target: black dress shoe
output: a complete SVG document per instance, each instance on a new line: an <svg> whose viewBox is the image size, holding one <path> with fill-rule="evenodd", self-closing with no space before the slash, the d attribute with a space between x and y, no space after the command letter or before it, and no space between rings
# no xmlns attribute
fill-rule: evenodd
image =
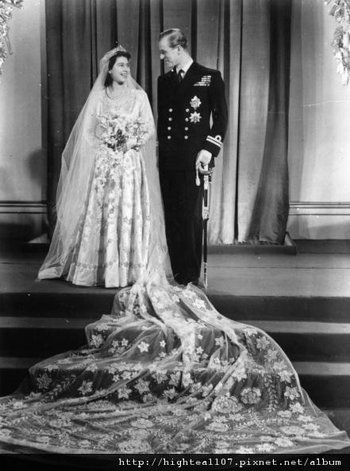
<svg viewBox="0 0 350 471"><path fill-rule="evenodd" d="M174 275L174 278L177 283L182 285L186 285L187 283L184 277L179 274L175 274L177 275Z"/></svg>
<svg viewBox="0 0 350 471"><path fill-rule="evenodd" d="M205 289L204 283L203 283L202 279L198 278L199 279L192 280L191 283L196 286L202 289Z"/></svg>
<svg viewBox="0 0 350 471"><path fill-rule="evenodd" d="M198 287L202 289L206 289L204 285L204 284L203 280L199 279L198 280L198 281L196 285Z"/></svg>
<svg viewBox="0 0 350 471"><path fill-rule="evenodd" d="M175 280L178 284L185 285L185 286L190 283L201 288L204 288L203 282L197 277L190 277L179 274L176 274L174 277Z"/></svg>

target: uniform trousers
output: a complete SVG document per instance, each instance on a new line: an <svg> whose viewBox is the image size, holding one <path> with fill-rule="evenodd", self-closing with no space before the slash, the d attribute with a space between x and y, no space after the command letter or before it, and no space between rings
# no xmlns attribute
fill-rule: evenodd
<svg viewBox="0 0 350 471"><path fill-rule="evenodd" d="M197 187L195 171L191 170L175 170L161 169L160 174L160 179L165 215L166 235L173 274L175 279L178 283L185 284L190 282L197 283L200 276L202 253L202 233L203 229L202 210L203 184Z"/></svg>

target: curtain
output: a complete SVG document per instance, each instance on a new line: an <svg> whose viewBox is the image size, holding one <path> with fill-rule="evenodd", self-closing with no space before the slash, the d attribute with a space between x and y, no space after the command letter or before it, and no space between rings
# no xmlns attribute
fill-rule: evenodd
<svg viewBox="0 0 350 471"><path fill-rule="evenodd" d="M211 244L231 244L237 241L254 241L283 244L288 214L288 169L287 165L291 0L46 0L48 92L48 202L51 227L54 223L54 205L62 151L67 138L97 74L98 61L118 40L132 55L131 70L134 77L145 89L149 96L154 112L157 108L156 84L158 75L164 72L159 59L158 36L162 30L172 27L180 27L189 39L192 57L202 64L220 70L224 78L229 111L229 123L223 151L217 159L212 186L209 240Z"/></svg>

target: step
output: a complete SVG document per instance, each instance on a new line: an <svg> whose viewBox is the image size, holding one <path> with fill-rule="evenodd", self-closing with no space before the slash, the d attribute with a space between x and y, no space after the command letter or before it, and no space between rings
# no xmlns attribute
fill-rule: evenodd
<svg viewBox="0 0 350 471"><path fill-rule="evenodd" d="M77 288L79 289L66 292L24 292L0 293L0 312L2 316L31 317L67 317L72 319L82 317L92 319L99 317L103 314L110 314L116 290L104 290L90 289Z"/></svg>
<svg viewBox="0 0 350 471"><path fill-rule="evenodd" d="M86 325L94 321L94 319L43 318L25 317L12 317L4 316L0 318L0 356L5 356L27 357L27 355L45 358L59 353L78 348L86 343L85 331L84 329Z"/></svg>
<svg viewBox="0 0 350 471"><path fill-rule="evenodd" d="M86 325L97 319L81 318L72 319L60 317L45 318L29 317L18 317L2 316L0 320L0 356L14 356L21 357L30 355L47 357L64 351L78 348L86 342L84 330ZM248 324L258 327L268 333L283 349L292 361L350 361L350 324L336 323L277 321L248 321Z"/></svg>
<svg viewBox="0 0 350 471"><path fill-rule="evenodd" d="M339 362L350 361L350 323L309 322L281 321L258 321L255 320L246 322L261 329L269 334L283 349L292 361L324 361Z"/></svg>
<svg viewBox="0 0 350 471"><path fill-rule="evenodd" d="M327 322L334 322L345 323L349 321L350 305L350 297L322 297L300 296L245 296L232 294L225 292L218 293L209 289L207 293L208 297L214 306L220 313L233 320L244 322L256 320ZM0 292L0 313L5 316L60 317L78 318L76 317L94 318L110 313L116 290L91 288L92 289L72 288L68 285L66 290L49 292L43 291L17 292Z"/></svg>
<svg viewBox="0 0 350 471"><path fill-rule="evenodd" d="M27 358L5 357L0 357L0 396L3 396L11 394L16 390L21 383L25 377L29 368L42 359L43 358Z"/></svg>
<svg viewBox="0 0 350 471"><path fill-rule="evenodd" d="M250 253L255 254L270 254L297 255L297 246L288 233L286 233L285 239L283 244L254 243L244 242L237 242L233 244L229 244L211 245L208 246L208 254L230 254L234 255L239 254L246 254Z"/></svg>
<svg viewBox="0 0 350 471"><path fill-rule="evenodd" d="M350 363L314 362L294 362L293 364L299 375L302 387L307 391L313 401L318 407L325 408L333 408L350 407ZM41 358L0 357L0 383L1 395L9 394L15 390L24 378L28 369L33 365L41 360Z"/></svg>
<svg viewBox="0 0 350 471"><path fill-rule="evenodd" d="M301 384L308 393L317 406L321 407L350 407L350 362L341 363L335 362L292 362L300 377Z"/></svg>
<svg viewBox="0 0 350 471"><path fill-rule="evenodd" d="M323 410L337 427L341 430L342 430L346 431L350 438L350 408L328 408L324 409ZM350 447L349 446L348 451L349 452L350 451ZM343 449L342 452L343 454Z"/></svg>
<svg viewBox="0 0 350 471"><path fill-rule="evenodd" d="M350 305L350 297L290 296L244 296L224 293L209 292L208 296L213 305L220 313L233 320L242 322L266 320L267 321L296 321L345 323L349 321Z"/></svg>

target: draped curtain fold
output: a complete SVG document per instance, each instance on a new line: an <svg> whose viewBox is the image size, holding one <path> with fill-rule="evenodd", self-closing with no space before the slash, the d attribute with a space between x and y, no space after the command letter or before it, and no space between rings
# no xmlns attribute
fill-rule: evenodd
<svg viewBox="0 0 350 471"><path fill-rule="evenodd" d="M225 82L229 113L229 123L223 151L217 160L213 179L209 231L209 242L231 244L237 241L265 241L271 243L283 243L288 215L288 177L287 156L291 0L66 0L46 0L48 95L48 202L51 227L54 223L54 205L62 151L68 136L98 72L98 63L103 54L118 42L128 49L132 56L131 73L148 93L154 112L157 108L157 76L163 72L158 50L158 38L160 31L172 27L180 27L189 38L192 57L203 65L221 70Z"/></svg>

